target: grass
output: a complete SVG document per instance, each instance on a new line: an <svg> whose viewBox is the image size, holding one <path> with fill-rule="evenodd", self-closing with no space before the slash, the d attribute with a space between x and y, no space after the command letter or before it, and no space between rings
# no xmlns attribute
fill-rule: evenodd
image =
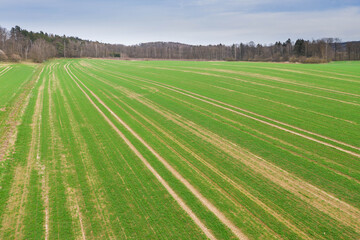
<svg viewBox="0 0 360 240"><path fill-rule="evenodd" d="M251 239L355 239L360 237L360 163L360 114L360 62L339 62L315 65L237 62L124 61L81 59L63 59L50 61L39 66L15 64L0 77L0 105L8 109L0 115L4 124L10 117L9 112L25 95L29 97L22 110L13 111L21 124L17 128L17 139L8 157L1 162L0 193L0 238L53 239L91 238L96 239L120 238L151 239L202 239L208 236L194 221L194 215L217 239L230 239L245 236ZM0 132L4 137L10 130L3 124ZM143 156L154 171L139 158L139 154ZM185 211L183 205L192 210L193 216ZM159 176L169 185L167 189L160 180ZM172 190L180 198L175 200ZM0 66L1 71L7 66Z"/></svg>

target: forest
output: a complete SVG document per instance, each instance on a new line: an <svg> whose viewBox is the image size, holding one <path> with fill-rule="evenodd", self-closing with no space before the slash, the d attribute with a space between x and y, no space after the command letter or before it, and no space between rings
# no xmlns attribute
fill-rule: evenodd
<svg viewBox="0 0 360 240"><path fill-rule="evenodd" d="M257 44L252 41L248 43L238 43L230 45L219 44L217 45L193 45L171 42L153 42L127 46L122 44L113 44L103 43L96 41L84 40L80 38L68 36L29 31L16 26L9 30L0 26L0 61L11 61L15 62L23 60L31 60L37 62L42 62L51 58L109 58L132 59L167 59L192 60L258 61L289 62L318 63L333 61L356 60L360 60L360 41L343 42L338 38L326 38L314 40L310 40L298 39L294 41L290 39L283 42L279 41L273 44Z"/></svg>

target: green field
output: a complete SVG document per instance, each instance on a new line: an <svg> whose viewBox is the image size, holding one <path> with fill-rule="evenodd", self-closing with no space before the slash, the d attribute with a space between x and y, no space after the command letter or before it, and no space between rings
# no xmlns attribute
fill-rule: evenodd
<svg viewBox="0 0 360 240"><path fill-rule="evenodd" d="M51 60L41 65L19 64L0 64L0 239L294 239L360 239L360 62L340 62L312 65L275 63L230 62L152 61L128 61L81 59Z"/></svg>

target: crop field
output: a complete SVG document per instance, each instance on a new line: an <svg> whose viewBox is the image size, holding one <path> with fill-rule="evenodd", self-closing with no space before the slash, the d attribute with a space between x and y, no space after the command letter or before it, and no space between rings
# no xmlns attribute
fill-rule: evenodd
<svg viewBox="0 0 360 240"><path fill-rule="evenodd" d="M150 61L128 61L81 59L61 59L39 64L0 64L0 239L360 239L360 62L338 62L314 65L274 63L231 62Z"/></svg>

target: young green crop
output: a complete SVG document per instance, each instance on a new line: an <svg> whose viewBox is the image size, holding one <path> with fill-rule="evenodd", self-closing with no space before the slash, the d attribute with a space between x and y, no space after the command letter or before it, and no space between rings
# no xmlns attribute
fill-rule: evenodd
<svg viewBox="0 0 360 240"><path fill-rule="evenodd" d="M274 63L225 62L137 61L123 61L84 59L52 60L39 66L31 78L33 66L13 65L6 78L0 77L12 94L4 91L3 104L10 106L24 90L30 98L22 114L16 141L11 157L3 162L0 195L0 238L53 239L89 238L94 239L203 239L210 236L219 239L247 238L252 239L355 239L360 237L360 162L360 115L360 64L356 62L340 62L317 65ZM22 72L15 72L15 68L25 68ZM20 80L11 81L18 74Z"/></svg>

